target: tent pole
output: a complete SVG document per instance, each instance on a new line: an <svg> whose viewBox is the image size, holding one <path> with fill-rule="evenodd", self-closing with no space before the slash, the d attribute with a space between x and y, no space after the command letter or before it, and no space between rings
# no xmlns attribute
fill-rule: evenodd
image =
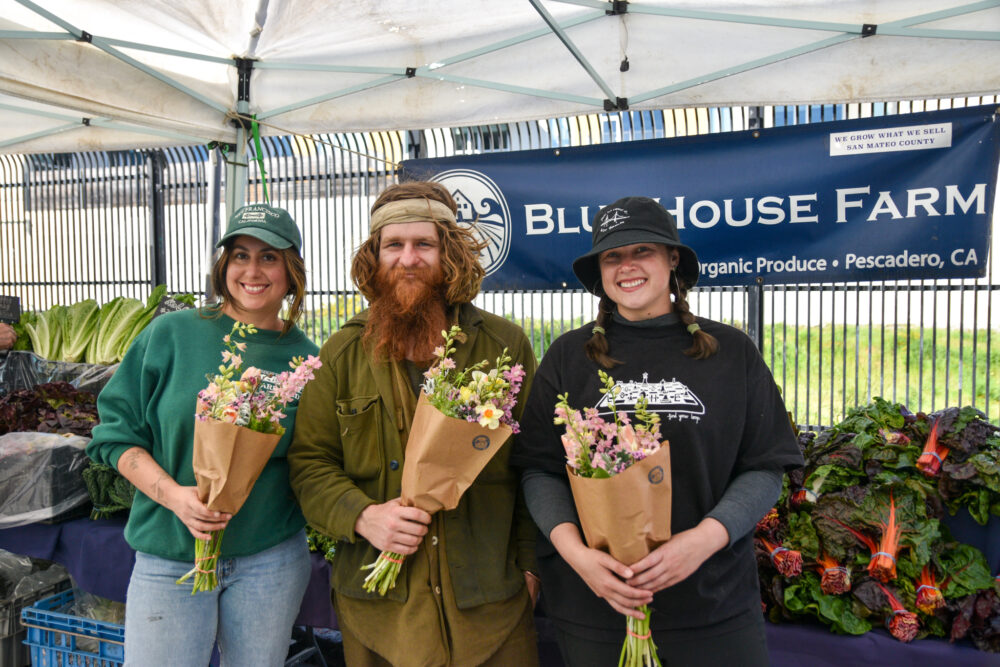
<svg viewBox="0 0 1000 667"><path fill-rule="evenodd" d="M247 147L247 135L246 130L241 123L237 126L235 154L226 164L226 220L238 209L245 204L248 172ZM241 116L249 114L249 103L241 99L237 104L237 111Z"/></svg>
<svg viewBox="0 0 1000 667"><path fill-rule="evenodd" d="M245 120L250 114L250 83L254 60L247 58L237 58L236 63L238 74L236 110L240 117L234 121L237 131L235 155L232 161L227 162L226 185L226 220L238 209L246 203L246 193L248 170L247 147L247 124Z"/></svg>

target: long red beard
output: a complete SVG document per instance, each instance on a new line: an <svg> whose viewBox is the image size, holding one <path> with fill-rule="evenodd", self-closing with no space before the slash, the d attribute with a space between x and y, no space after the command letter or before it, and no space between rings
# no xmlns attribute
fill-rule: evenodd
<svg viewBox="0 0 1000 667"><path fill-rule="evenodd" d="M373 352L376 357L397 361L404 359L420 362L430 361L433 357L433 349L441 344L441 331L446 327L445 304L443 293L444 277L441 267L425 267L417 269L387 268L380 266L373 281L374 297L371 302L364 337L365 342L373 345ZM414 277L407 277L404 273L414 273Z"/></svg>

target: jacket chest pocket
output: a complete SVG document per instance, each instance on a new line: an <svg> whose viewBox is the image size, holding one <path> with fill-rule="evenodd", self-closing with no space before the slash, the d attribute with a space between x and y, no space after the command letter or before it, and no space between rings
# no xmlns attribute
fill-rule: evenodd
<svg viewBox="0 0 1000 667"><path fill-rule="evenodd" d="M354 480L375 479L383 468L381 421L382 406L378 396L369 396L337 401L337 409L344 460L344 470Z"/></svg>

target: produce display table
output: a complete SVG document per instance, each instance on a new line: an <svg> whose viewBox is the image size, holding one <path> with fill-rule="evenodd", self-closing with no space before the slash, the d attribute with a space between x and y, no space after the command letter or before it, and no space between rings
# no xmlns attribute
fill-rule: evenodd
<svg viewBox="0 0 1000 667"><path fill-rule="evenodd" d="M776 667L841 667L852 665L890 664L896 667L938 665L981 667L1000 664L1000 656L979 651L967 642L953 644L937 639L920 640L910 644L901 644L881 628L858 637L835 635L823 626L767 623L767 633L772 665ZM96 595L124 602L135 553L123 538L124 520L94 520L83 518L57 524L34 524L0 531L0 548L16 553L56 561L65 566L81 588ZM296 623L305 626L337 628L336 619L329 600L329 565L317 554L312 554L312 577ZM545 667L554 667L558 664L547 663Z"/></svg>
<svg viewBox="0 0 1000 667"><path fill-rule="evenodd" d="M0 530L0 548L11 552L57 562L66 567L80 588L95 595L121 602L125 601L128 583L135 560L135 553L123 537L124 519L91 520L87 517L55 524L35 524ZM335 616L329 600L329 565L320 555L312 553L312 577L295 624L317 627L337 628Z"/></svg>

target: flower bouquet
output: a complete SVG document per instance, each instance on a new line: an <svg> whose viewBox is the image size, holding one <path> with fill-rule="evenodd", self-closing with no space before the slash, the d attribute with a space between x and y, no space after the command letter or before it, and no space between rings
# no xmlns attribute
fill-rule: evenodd
<svg viewBox="0 0 1000 667"><path fill-rule="evenodd" d="M252 366L242 371L243 361L240 354L246 350L246 343L234 341L234 335L243 338L258 331L253 325L235 322L230 333L222 339L227 349L222 352L223 364L219 366L219 374L208 376L209 385L197 395L192 463L200 498L211 510L235 514L242 506L285 430L279 421L285 416L281 411L286 404L296 398L304 385L314 377L313 371L322 365L316 356L294 358L288 363L293 370L274 375ZM195 566L178 580L179 585L194 575L192 593L214 590L218 584L215 570L224 530L212 531L211 540L195 540Z"/></svg>
<svg viewBox="0 0 1000 667"><path fill-rule="evenodd" d="M510 365L511 359L505 348L491 370L483 372L488 363L485 359L459 372L451 356L455 351L453 344L462 331L455 325L443 332L444 345L434 349L435 361L425 375L406 446L401 485L401 501L403 505L417 507L429 513L456 508L463 494L511 435L518 432L518 425L511 415L525 375L522 364ZM363 566L363 570L372 570L364 580L365 591L383 595L395 585L404 556L395 552L383 551L373 563Z"/></svg>
<svg viewBox="0 0 1000 667"><path fill-rule="evenodd" d="M615 399L620 391L612 377L599 370L605 394L609 400L613 421L604 420L595 408L588 408L581 412L568 406L568 394L560 395L555 410L555 423L567 427L561 440L566 452L570 485L587 544L592 548L608 551L618 561L631 566L670 537L671 501L671 483L669 442L660 442L659 416L648 411L645 397L635 403L636 427L631 424L629 417L615 409ZM646 615L643 620L627 617L626 637L618 666L635 667L661 665L649 627L650 610L647 604L638 609Z"/></svg>

